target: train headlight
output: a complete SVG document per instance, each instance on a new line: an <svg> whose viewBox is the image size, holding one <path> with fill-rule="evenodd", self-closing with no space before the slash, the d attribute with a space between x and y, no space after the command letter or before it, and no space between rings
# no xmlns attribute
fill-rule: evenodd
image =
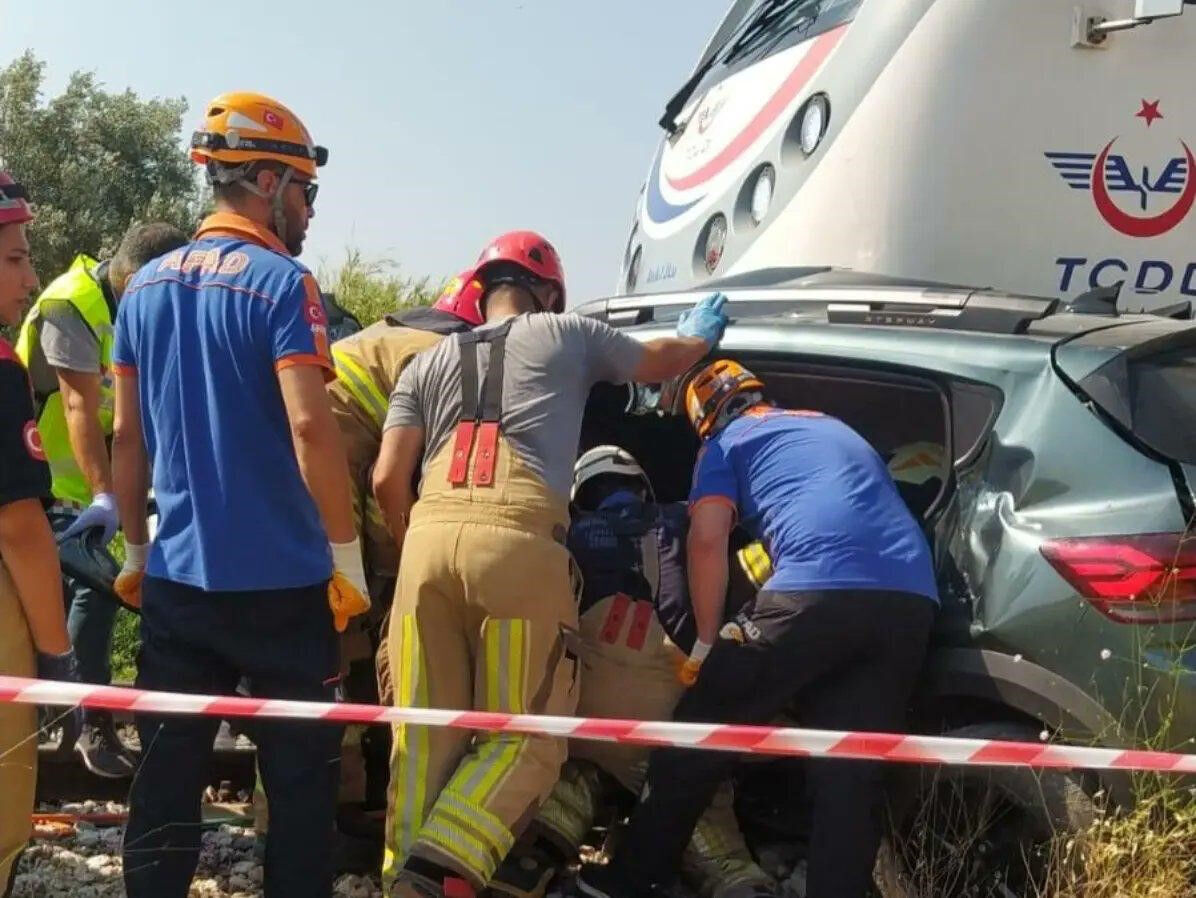
<svg viewBox="0 0 1196 898"><path fill-rule="evenodd" d="M704 229L703 238L700 243L704 268L708 274L713 274L720 262L724 251L728 228L726 218L721 212L711 218Z"/></svg>
<svg viewBox="0 0 1196 898"><path fill-rule="evenodd" d="M799 141L802 152L807 156L811 155L817 148L826 132L829 116L829 102L825 94L820 93L813 96L806 102L800 114L799 135Z"/></svg>
<svg viewBox="0 0 1196 898"><path fill-rule="evenodd" d="M775 179L775 170L772 165L767 164L760 168L756 175L751 194L749 212L752 222L756 225L760 225L767 215L774 195Z"/></svg>

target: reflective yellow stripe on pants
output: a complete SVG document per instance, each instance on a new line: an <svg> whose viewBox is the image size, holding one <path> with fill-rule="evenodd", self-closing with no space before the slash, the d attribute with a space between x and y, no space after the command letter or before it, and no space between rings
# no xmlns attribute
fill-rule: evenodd
<svg viewBox="0 0 1196 898"><path fill-rule="evenodd" d="M399 723L394 728L394 745L392 752L391 786L388 799L392 830L385 848L383 867L384 881L390 882L401 863L400 858L408 855L426 814L429 748L428 728ZM390 671L399 673L394 704L399 707L428 707L428 695L425 659L414 615L394 615L392 619L392 630L397 625L401 631L390 638L399 642L391 659Z"/></svg>

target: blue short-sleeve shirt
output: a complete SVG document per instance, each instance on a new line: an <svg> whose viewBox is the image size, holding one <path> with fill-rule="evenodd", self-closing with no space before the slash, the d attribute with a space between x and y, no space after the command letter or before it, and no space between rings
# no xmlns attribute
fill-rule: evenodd
<svg viewBox="0 0 1196 898"><path fill-rule="evenodd" d="M292 588L315 584L331 577L332 565L327 538L314 502L301 477L276 372L290 365L317 365L333 377L323 305L314 278L270 232L239 216L223 213L208 217L191 244L150 263L134 275L119 305L115 329L114 370L117 375L137 375L142 425L159 513L159 528L147 564L148 574L212 591Z"/></svg>
<svg viewBox="0 0 1196 898"><path fill-rule="evenodd" d="M759 406L740 416L704 444L696 466L690 498L691 509L710 500L734 506L742 524L767 546L774 572L764 588L777 591L856 589L905 591L938 600L931 552L917 521L903 501L880 456L860 435L838 419L813 412L782 410Z"/></svg>

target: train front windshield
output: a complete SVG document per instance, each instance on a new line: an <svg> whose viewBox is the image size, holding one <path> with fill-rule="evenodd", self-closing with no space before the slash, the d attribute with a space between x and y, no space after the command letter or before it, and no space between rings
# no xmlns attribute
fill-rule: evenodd
<svg viewBox="0 0 1196 898"><path fill-rule="evenodd" d="M774 54L813 38L854 19L864 0L761 0L743 14L739 24L711 57L701 78L686 91L687 98L698 97L722 80Z"/></svg>

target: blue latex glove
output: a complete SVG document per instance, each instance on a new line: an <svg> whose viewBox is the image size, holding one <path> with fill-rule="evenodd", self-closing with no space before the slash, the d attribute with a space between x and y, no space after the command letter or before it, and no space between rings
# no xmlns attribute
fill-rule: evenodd
<svg viewBox="0 0 1196 898"><path fill-rule="evenodd" d="M102 493L95 496L91 505L83 511L67 529L62 534L62 539L70 538L87 529L95 527L103 529L103 545L106 546L110 543L119 527L119 520L114 497L107 493Z"/></svg>
<svg viewBox="0 0 1196 898"><path fill-rule="evenodd" d="M50 680L75 683L80 682L75 652L73 648L62 654L52 654L37 652L37 677L42 680ZM70 753L78 739L83 725L83 710L81 706L76 706L66 711L56 707L46 711L46 718L61 724L63 731L58 750L59 754L65 755Z"/></svg>
<svg viewBox="0 0 1196 898"><path fill-rule="evenodd" d="M678 321L676 333L680 337L698 337L703 339L713 348L721 338L728 320L727 316L722 310L728 298L723 294L717 292L709 295L681 315Z"/></svg>

